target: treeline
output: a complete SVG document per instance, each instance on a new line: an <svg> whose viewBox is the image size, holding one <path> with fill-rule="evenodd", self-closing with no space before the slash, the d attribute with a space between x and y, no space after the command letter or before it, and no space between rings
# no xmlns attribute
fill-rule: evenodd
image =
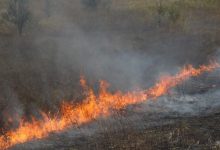
<svg viewBox="0 0 220 150"><path fill-rule="evenodd" d="M19 35L21 36L25 27L30 20L31 22L31 17L33 17L31 14L31 10L29 4L30 6L31 1L27 0L9 0L4 2L6 7L7 8L1 8L6 10L3 12L1 17L6 21L14 25L17 29ZM89 9L96 9L100 4L104 2L105 3L103 0L81 0L81 4L86 8ZM52 2L53 3L57 3L56 1L50 0L44 0L44 7L45 13L47 17L50 17L51 13L51 10L53 6Z"/></svg>
<svg viewBox="0 0 220 150"><path fill-rule="evenodd" d="M73 9L79 5L75 6L73 5L80 4L82 7L83 11L95 11L101 7L104 12L107 8L110 9L118 8L122 7L132 11L143 12L143 13L154 14L154 18L157 20L158 26L162 25L164 21L168 21L170 24L175 23L180 20L183 15L188 9L205 8L218 8L220 5L220 0L173 0L175 1L167 0L141 0L137 1L133 0L129 0L125 2L121 0L115 1L117 0L81 0L75 1L71 3L70 1L66 0L65 6L66 5L72 5ZM34 8L33 1L27 0L9 0L7 1L2 1L1 3L2 7L0 9L3 11L0 11L2 20L4 20L0 22L8 22L6 23L15 27L19 35L21 36L25 28L30 22L34 20L33 9L40 9L38 8ZM41 9L47 18L53 15L54 11L53 12L54 7L60 5L65 2L65 1L61 2L56 0L42 0L37 3L41 3Z"/></svg>

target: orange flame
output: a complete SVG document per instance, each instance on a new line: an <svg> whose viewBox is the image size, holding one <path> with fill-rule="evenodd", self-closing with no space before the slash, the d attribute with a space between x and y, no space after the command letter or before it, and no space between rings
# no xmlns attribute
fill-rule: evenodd
<svg viewBox="0 0 220 150"><path fill-rule="evenodd" d="M129 105L143 102L150 99L154 99L167 93L169 89L170 89L181 83L191 77L195 77L200 75L205 72L209 72L215 69L220 66L218 63L212 63L207 66L203 65L196 69L190 65L182 69L177 75L173 76L169 76L162 78L151 88L147 90L138 91L134 91L126 93L119 91L112 93L107 90L109 85L106 81L100 81L100 87L99 94L95 95L94 90L86 84L86 81L82 76L80 82L87 94L86 97L81 104L75 105L68 103L63 103L61 107L61 112L59 116L49 117L49 115L42 113L43 119L41 120L37 120L33 118L31 122L27 122L21 121L19 126L17 129L6 132L4 135L0 136L0 149L7 149L17 144L26 142L35 139L40 139L49 136L50 133L54 132L58 132L68 128L72 126L77 126L82 124L87 123L100 117L108 117L115 110L119 110Z"/></svg>

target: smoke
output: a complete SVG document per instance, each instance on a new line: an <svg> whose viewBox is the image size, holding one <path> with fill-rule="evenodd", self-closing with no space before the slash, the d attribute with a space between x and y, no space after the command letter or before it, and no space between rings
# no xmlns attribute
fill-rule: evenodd
<svg viewBox="0 0 220 150"><path fill-rule="evenodd" d="M140 53L132 51L132 47L128 44L125 43L125 41L107 33L99 33L87 34L79 31L77 34L73 34L78 38L76 39L66 39L65 41L61 40L58 42L60 51L58 53L58 60L57 64L59 65L63 63L63 58L68 58L70 66L85 75L88 80L98 81L98 80L102 79L106 80L111 83L113 87L120 89L128 89L132 87L141 85L143 77L143 71L151 65L153 59L147 59Z"/></svg>
<svg viewBox="0 0 220 150"><path fill-rule="evenodd" d="M97 80L104 79L111 83L113 87L120 89L128 89L132 87L144 86L145 87L153 83L161 74L174 73L182 66L189 63L198 64L202 61L207 61L202 58L198 58L197 54L197 50L200 46L198 41L185 41L190 37L163 37L168 38L150 42L150 38L146 40L145 48L140 49L134 48L138 43L132 44L131 41L122 36L118 35L121 33L114 33L103 31L95 31L87 32L75 25L63 33L67 33L73 37L58 37L54 39L54 43L57 45L56 60L56 69L74 70L75 71L85 75L88 80L99 81ZM195 52L188 54L188 49L194 49ZM188 44L189 48L184 44ZM192 60L196 58L196 62Z"/></svg>
<svg viewBox="0 0 220 150"><path fill-rule="evenodd" d="M66 98L74 98L78 91L76 91L78 84L80 74L84 75L91 86L93 86L95 90L98 90L98 81L103 79L110 83L112 90L117 90L128 91L137 88L147 88L154 84L161 76L168 74L175 74L182 67L187 64L192 64L196 65L206 63L208 58L207 59L206 51L200 51L204 44L203 42L205 38L199 35L183 34L180 32L175 33L165 32L158 32L156 28L152 28L152 30L140 35L140 32L125 33L121 30L112 30L112 27L105 23L101 24L100 19L94 19L100 17L98 13L97 14L93 12L93 18L92 23L90 19L85 23L87 27L92 26L89 29L76 23L72 22L66 18L61 30L58 32L58 36L47 35L42 38L41 36L35 39L35 46L42 48L40 52L40 58L45 57L52 58L53 62L51 65L54 71L52 76L58 81L58 84L62 84L59 96L58 96L56 101L62 100L65 95L70 95ZM48 66L41 70L42 72L48 69L48 71L44 72L43 78L44 92L50 93L50 78L47 74L51 68L47 68ZM53 97L49 96L46 96L45 101L49 105L53 105ZM51 43L53 50L49 50L46 48L51 48L47 43ZM123 28L127 29L127 26L123 24ZM172 105L174 108L178 109L178 106ZM184 112L184 109L179 109Z"/></svg>
<svg viewBox="0 0 220 150"><path fill-rule="evenodd" d="M7 128L13 128L17 127L18 124L23 115L23 107L18 98L15 92L5 83L6 84L2 84L0 88L1 90L0 102L1 104L1 124L2 124Z"/></svg>

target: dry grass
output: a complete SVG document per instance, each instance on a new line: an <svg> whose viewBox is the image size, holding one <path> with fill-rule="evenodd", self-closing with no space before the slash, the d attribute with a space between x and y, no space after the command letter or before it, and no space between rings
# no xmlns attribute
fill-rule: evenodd
<svg viewBox="0 0 220 150"><path fill-rule="evenodd" d="M77 144L72 146L72 147L79 150L89 149L100 150L106 149L125 150L129 150L133 149L138 150L153 150L157 149L159 150L170 149L174 150L191 149L209 150L211 149L215 150L219 149L220 133L220 114L215 114L217 115L213 115L206 117L200 117L176 119L176 123L168 125L160 126L139 130L132 128L127 128L117 131L118 130L111 131L107 131L104 133L96 135L89 137L85 137L85 139L78 139L73 143Z"/></svg>

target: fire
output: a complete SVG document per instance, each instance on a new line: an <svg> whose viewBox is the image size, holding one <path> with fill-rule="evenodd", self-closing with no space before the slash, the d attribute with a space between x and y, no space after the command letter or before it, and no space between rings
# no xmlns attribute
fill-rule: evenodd
<svg viewBox="0 0 220 150"><path fill-rule="evenodd" d="M49 134L53 132L57 132L61 131L70 127L77 126L90 122L98 118L103 117L107 117L111 115L113 111L121 109L129 105L139 103L146 101L150 99L155 99L167 93L169 89L170 89L183 82L191 77L195 77L200 75L205 72L209 72L215 69L220 66L218 63L211 63L207 66L203 65L198 68L194 68L190 65L183 68L179 73L174 76L167 76L160 79L154 86L149 89L145 90L135 91L124 93L119 91L112 93L108 91L109 84L104 81L100 81L100 87L99 94L95 94L94 90L87 85L86 81L82 76L80 82L86 94L85 98L81 104L76 105L69 103L63 103L61 106L61 111L59 115L52 117L42 112L43 119L39 120L33 118L31 122L21 121L19 126L16 130L7 131L4 135L0 136L0 149L7 149L17 144L26 142L35 139L40 139L49 136Z"/></svg>

